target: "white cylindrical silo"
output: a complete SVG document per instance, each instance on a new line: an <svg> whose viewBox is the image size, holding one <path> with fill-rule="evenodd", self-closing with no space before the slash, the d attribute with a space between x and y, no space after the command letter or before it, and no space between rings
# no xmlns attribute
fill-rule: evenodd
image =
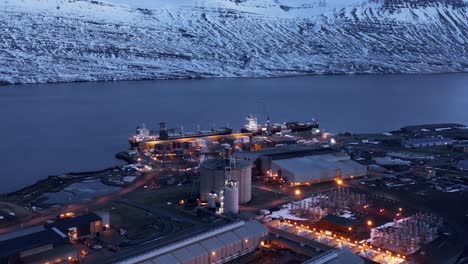
<svg viewBox="0 0 468 264"><path fill-rule="evenodd" d="M207 200L209 208L216 208L216 200L217 196L216 193L210 193L209 195L208 193L208 197Z"/></svg>
<svg viewBox="0 0 468 264"><path fill-rule="evenodd" d="M237 214L239 211L239 190L236 183L232 181L229 185L224 188L224 212L229 213Z"/></svg>
<svg viewBox="0 0 468 264"><path fill-rule="evenodd" d="M239 203L242 204L248 203L251 199L252 183L251 184L252 176L252 171L250 162L243 160L236 160L236 167L232 170L231 175L232 180L237 182L237 186L239 190Z"/></svg>

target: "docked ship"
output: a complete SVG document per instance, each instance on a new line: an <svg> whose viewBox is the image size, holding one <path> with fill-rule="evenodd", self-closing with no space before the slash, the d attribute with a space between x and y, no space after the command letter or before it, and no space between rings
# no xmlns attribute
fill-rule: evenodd
<svg viewBox="0 0 468 264"><path fill-rule="evenodd" d="M312 129L319 129L319 122L315 120L310 121L298 122L273 123L271 123L268 116L266 124L262 125L258 124L257 118L251 115L246 117L246 123L241 129L241 133L251 133L255 135L270 135L280 133L291 133L312 131Z"/></svg>
<svg viewBox="0 0 468 264"><path fill-rule="evenodd" d="M177 129L166 129L166 123L162 122L160 125L159 131L152 131L148 129L143 125L136 128L136 132L135 135L130 136L128 140L131 147L136 148L142 143L151 141L164 140L172 140L188 138L193 138L210 136L221 135L227 135L232 133L232 128L226 127L217 128L213 127L211 130L203 131L198 128L197 131L191 132L185 132L183 128Z"/></svg>

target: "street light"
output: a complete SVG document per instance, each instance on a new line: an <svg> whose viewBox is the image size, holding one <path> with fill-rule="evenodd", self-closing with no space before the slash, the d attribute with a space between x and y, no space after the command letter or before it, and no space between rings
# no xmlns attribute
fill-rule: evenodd
<svg viewBox="0 0 468 264"><path fill-rule="evenodd" d="M339 178L338 179L337 177L336 182L339 186L343 185L343 180Z"/></svg>
<svg viewBox="0 0 468 264"><path fill-rule="evenodd" d="M295 195L297 196L301 195L301 191L298 189L295 190Z"/></svg>
<svg viewBox="0 0 468 264"><path fill-rule="evenodd" d="M373 224L374 223L370 220L368 220L367 223L368 226L372 226Z"/></svg>

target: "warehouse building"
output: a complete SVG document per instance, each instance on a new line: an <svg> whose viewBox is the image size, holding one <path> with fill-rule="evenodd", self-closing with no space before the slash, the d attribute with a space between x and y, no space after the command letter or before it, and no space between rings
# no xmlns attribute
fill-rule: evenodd
<svg viewBox="0 0 468 264"><path fill-rule="evenodd" d="M103 222L102 218L97 215L93 213L82 215L60 220L47 224L46 223L46 227L54 230L58 230L63 233L67 235L71 241L73 241L83 237L95 235L103 230Z"/></svg>
<svg viewBox="0 0 468 264"><path fill-rule="evenodd" d="M25 262L28 259L34 259L39 255L49 254L57 259L56 253L50 254L52 252L68 243L67 236L62 232L54 228L50 229L47 229L42 226L37 226L31 228L23 229L16 232L0 235L0 263L2 264L23 262L30 263L34 261ZM76 256L76 252L75 253L69 256Z"/></svg>
<svg viewBox="0 0 468 264"><path fill-rule="evenodd" d="M178 263L191 264L225 263L251 252L255 250L268 235L268 230L261 224L257 221L239 221L239 222L216 229L207 232L166 246L161 248L144 253L121 261L116 263L136 263L167 264L174 264Z"/></svg>
<svg viewBox="0 0 468 264"><path fill-rule="evenodd" d="M335 149L329 148L308 148L304 149L301 149L293 151L281 153L275 153L263 155L259 158L259 167L263 175L267 175L268 171L272 170L273 162L277 160L285 160L304 157L309 157L319 155L331 154L335 153L339 153L339 151Z"/></svg>
<svg viewBox="0 0 468 264"><path fill-rule="evenodd" d="M69 244L67 245L61 246L48 251L26 257L22 259L23 263L32 264L40 264L49 263L47 264L69 263L75 260L79 259L78 251L73 245Z"/></svg>
<svg viewBox="0 0 468 264"><path fill-rule="evenodd" d="M336 250L331 250L305 262L303 263L306 264L362 264L366 263L363 259L347 250L343 250L335 249Z"/></svg>
<svg viewBox="0 0 468 264"><path fill-rule="evenodd" d="M416 148L429 147L442 146L446 146L454 144L455 140L448 138L437 137L435 138L419 138L404 140L403 142L403 146L407 148Z"/></svg>
<svg viewBox="0 0 468 264"><path fill-rule="evenodd" d="M365 176L367 173L367 168L364 166L350 159L350 156L343 152L337 152L323 151L323 153L313 155L289 158L291 155L281 155L269 156L270 160L265 162L271 162L271 173L276 174L286 182L297 184L314 183L331 181L337 177L344 179L355 177Z"/></svg>

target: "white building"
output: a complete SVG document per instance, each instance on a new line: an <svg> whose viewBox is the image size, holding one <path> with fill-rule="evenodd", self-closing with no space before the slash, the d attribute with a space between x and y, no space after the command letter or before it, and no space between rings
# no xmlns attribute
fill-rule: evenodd
<svg viewBox="0 0 468 264"><path fill-rule="evenodd" d="M199 264L222 263L228 262L253 251L260 246L268 234L268 230L258 221L253 220L251 221L241 221L194 236L182 240L141 254L136 253L134 257L129 257L120 261L116 261L116 263L127 264L141 263L142 264L174 264L178 263L191 264Z"/></svg>
<svg viewBox="0 0 468 264"><path fill-rule="evenodd" d="M356 177L365 176L367 173L367 167L356 162L350 159L349 155L343 152L337 152L335 153L331 153L283 159L275 159L271 161L271 167L272 173L277 174L288 182L298 184L322 182L330 181L337 177L344 179L352 177Z"/></svg>

